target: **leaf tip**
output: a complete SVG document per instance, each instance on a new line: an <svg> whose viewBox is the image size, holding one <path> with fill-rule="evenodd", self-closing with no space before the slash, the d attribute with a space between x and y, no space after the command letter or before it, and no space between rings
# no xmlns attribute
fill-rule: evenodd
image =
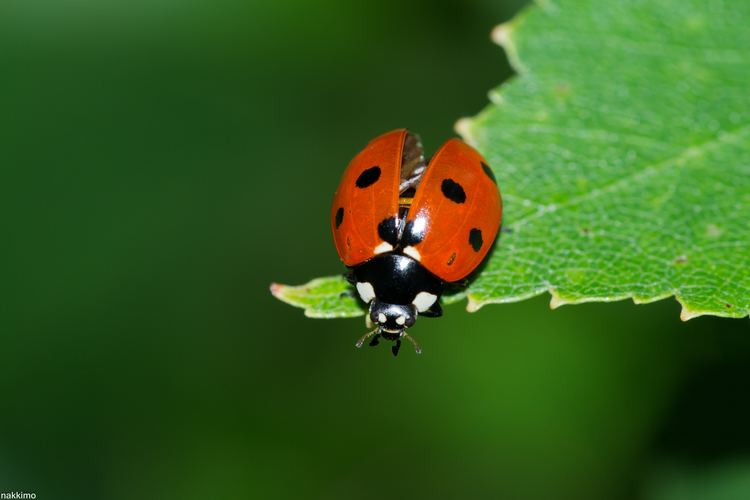
<svg viewBox="0 0 750 500"><path fill-rule="evenodd" d="M706 314L705 310L704 312L689 308L691 307L685 303L680 296L676 296L677 301L681 304L680 321L688 321L695 318Z"/></svg>
<svg viewBox="0 0 750 500"><path fill-rule="evenodd" d="M681 306L680 316L680 320L685 322L695 318L701 316L708 314L706 311L702 311L692 308L687 304L682 296L676 293L675 294L675 298Z"/></svg>
<svg viewBox="0 0 750 500"><path fill-rule="evenodd" d="M467 312L473 313L474 312L478 311L484 304L484 303L478 300L473 296L468 294L467 299L468 299L466 308Z"/></svg>
<svg viewBox="0 0 750 500"><path fill-rule="evenodd" d="M279 298L282 293L284 287L285 286L278 283L272 282L269 288L271 293L274 297Z"/></svg>
<svg viewBox="0 0 750 500"><path fill-rule="evenodd" d="M548 290L551 296L550 301L550 309L554 310L562 306L571 303L561 297L555 290Z"/></svg>
<svg viewBox="0 0 750 500"><path fill-rule="evenodd" d="M457 120L454 125L454 129L456 133L466 140L470 141L471 133L471 129L472 119L468 117L462 117Z"/></svg>
<svg viewBox="0 0 750 500"><path fill-rule="evenodd" d="M504 104L505 100L505 99L502 93L496 89L493 89L488 92L488 98L492 104L499 105L500 105Z"/></svg>
<svg viewBox="0 0 750 500"><path fill-rule="evenodd" d="M501 23L492 29L490 37L493 42L507 50L507 48L511 43L510 38L511 28L509 23Z"/></svg>
<svg viewBox="0 0 750 500"><path fill-rule="evenodd" d="M506 53L509 62L513 68L518 73L526 73L527 71L525 67L521 62L515 40L516 30L528 13L530 9L527 9L509 21L495 26L491 32L490 37L493 42L503 48Z"/></svg>
<svg viewBox="0 0 750 500"><path fill-rule="evenodd" d="M274 282L268 287L272 296L284 303L298 307L302 307L299 303L290 296L290 291L294 292L293 291L295 287Z"/></svg>
<svg viewBox="0 0 750 500"><path fill-rule="evenodd" d="M703 313L692 311L687 308L684 305L680 313L680 319L683 321L689 321L689 320L699 316L703 315Z"/></svg>

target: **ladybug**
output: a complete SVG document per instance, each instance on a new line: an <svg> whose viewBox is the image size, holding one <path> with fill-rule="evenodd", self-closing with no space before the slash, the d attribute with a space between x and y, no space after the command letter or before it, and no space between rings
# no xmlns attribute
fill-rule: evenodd
<svg viewBox="0 0 750 500"><path fill-rule="evenodd" d="M447 284L459 284L481 264L493 244L501 223L502 201L493 173L483 157L474 149L458 139L450 139L426 162L419 137L404 128L383 134L373 140L348 164L334 197L330 217L334 242L340 258L349 269L348 279L369 309L366 319L369 327L377 326L358 340L357 348L372 336L371 345L377 345L380 337L393 342L392 353L397 356L403 338L411 342L417 353L421 352L419 344L405 332L414 325L418 316L437 317L442 315L439 299Z"/></svg>

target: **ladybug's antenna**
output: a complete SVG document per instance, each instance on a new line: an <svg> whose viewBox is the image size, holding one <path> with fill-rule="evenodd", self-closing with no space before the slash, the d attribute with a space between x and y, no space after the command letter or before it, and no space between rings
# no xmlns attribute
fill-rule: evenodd
<svg viewBox="0 0 750 500"><path fill-rule="evenodd" d="M413 346L417 354L421 354L421 348L417 341L407 333L404 331L402 336L408 340Z"/></svg>
<svg viewBox="0 0 750 500"><path fill-rule="evenodd" d="M361 348L365 341L372 336L379 332L380 328L378 327L359 338L355 345L357 349L358 348Z"/></svg>
<svg viewBox="0 0 750 500"><path fill-rule="evenodd" d="M397 341L392 347L393 356L397 356L401 343L401 338L404 338L412 344L417 354L421 354L421 348L417 341L403 330L397 339L393 339ZM371 337L373 337L369 345L374 346L378 344L378 340L381 334L381 328L378 327L360 337L355 344L356 348L360 348L364 345L365 341Z"/></svg>

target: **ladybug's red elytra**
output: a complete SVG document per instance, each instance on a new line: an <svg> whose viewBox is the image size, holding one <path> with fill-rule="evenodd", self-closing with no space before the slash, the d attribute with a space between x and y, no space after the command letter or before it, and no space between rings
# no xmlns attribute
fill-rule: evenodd
<svg viewBox="0 0 750 500"><path fill-rule="evenodd" d="M374 139L350 162L335 193L331 211L331 227L336 248L341 259L350 270L349 279L368 308L367 323L376 327L357 341L357 348L372 336L371 345L376 345L380 337L393 341L392 352L397 355L402 338L409 340L419 354L419 345L405 331L415 323L417 316L437 317L442 315L439 299L446 284L460 282L480 265L493 244L501 223L502 201L492 171L484 159L475 149L455 138L444 143L428 163L425 159L419 137L404 128L383 134Z"/></svg>

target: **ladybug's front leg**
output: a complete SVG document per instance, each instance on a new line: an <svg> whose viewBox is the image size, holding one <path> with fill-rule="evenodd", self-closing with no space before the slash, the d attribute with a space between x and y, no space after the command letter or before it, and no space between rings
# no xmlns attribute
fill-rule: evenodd
<svg viewBox="0 0 750 500"><path fill-rule="evenodd" d="M392 347L391 345L391 350L394 357L398 356L399 351L401 346L401 340L400 337Z"/></svg>

